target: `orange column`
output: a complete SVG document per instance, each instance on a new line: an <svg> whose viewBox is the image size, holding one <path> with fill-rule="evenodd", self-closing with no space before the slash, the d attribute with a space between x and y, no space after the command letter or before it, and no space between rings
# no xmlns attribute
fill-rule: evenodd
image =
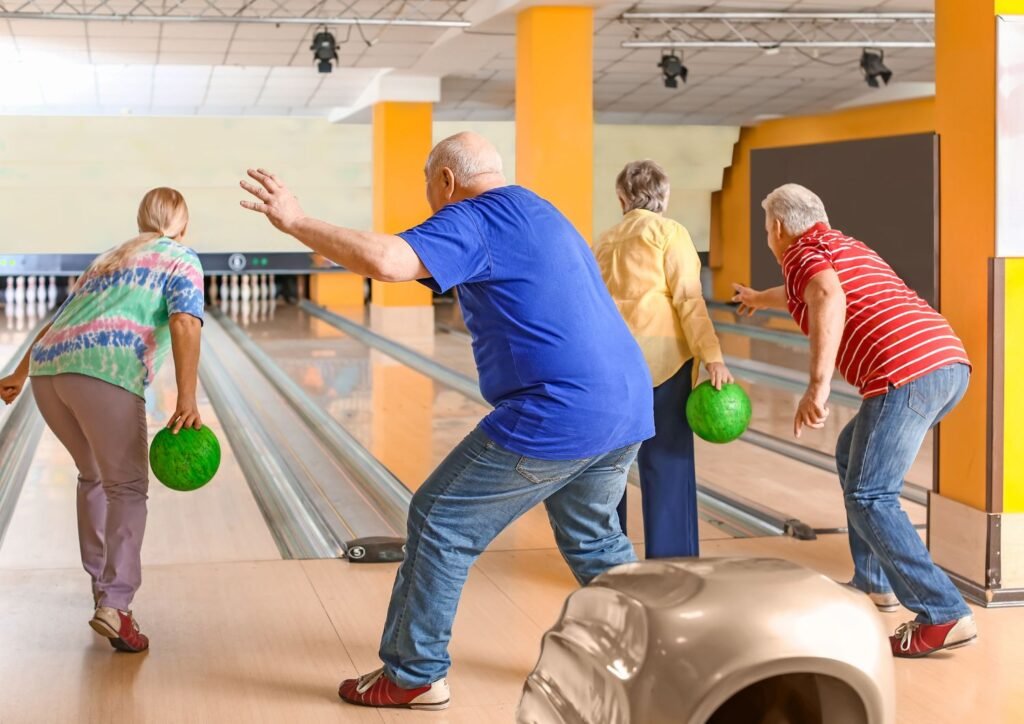
<svg viewBox="0 0 1024 724"><path fill-rule="evenodd" d="M310 282L309 295L312 302L331 308L361 306L364 302L364 280L361 276L347 272L310 274Z"/></svg>
<svg viewBox="0 0 1024 724"><path fill-rule="evenodd" d="M516 79L516 181L550 201L566 215L588 242L592 239L593 210L593 10L588 7L535 7L520 13L517 22Z"/></svg>
<svg viewBox="0 0 1024 724"><path fill-rule="evenodd" d="M428 103L398 102L380 102L373 107L373 222L375 231L386 233L398 233L419 224L431 215L426 201L423 168L432 146L432 105ZM372 281L372 301L374 305L391 306L429 306L432 302L432 292L417 282L393 284Z"/></svg>
<svg viewBox="0 0 1024 724"><path fill-rule="evenodd" d="M964 401L943 425L940 440L940 494L979 509L985 509L985 498L988 366L988 264L995 247L995 19L992 4L974 0L937 0L936 117L941 149L940 276L940 307L963 339L974 367L971 387Z"/></svg>
<svg viewBox="0 0 1024 724"><path fill-rule="evenodd" d="M938 447L939 486L929 508L929 541L933 557L972 599L990 605L1024 604L1024 448L1019 444L1024 427L1018 412L1024 400L1024 387L1019 382L1019 356L1024 350L1024 259L1006 257L1003 245L1017 230L998 227L999 205L1018 203L1019 189L1001 189L1008 196L997 195L997 165L1018 163L1012 142L999 148L1001 128L1013 135L1020 121L1019 103L1002 106L996 87L999 71L999 44L1019 42L1013 36L1000 41L999 28L1012 32L1000 15L1024 15L1024 2L1017 0L936 0L936 117L941 147L941 201L940 296L942 309L964 341L974 369L967 397L939 428Z"/></svg>

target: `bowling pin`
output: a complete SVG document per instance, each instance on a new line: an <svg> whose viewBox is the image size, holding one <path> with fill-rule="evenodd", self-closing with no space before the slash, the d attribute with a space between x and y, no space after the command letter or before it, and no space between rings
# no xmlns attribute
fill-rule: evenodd
<svg viewBox="0 0 1024 724"><path fill-rule="evenodd" d="M41 319L45 317L47 312L47 305L45 297L36 303L36 314L37 318Z"/></svg>
<svg viewBox="0 0 1024 724"><path fill-rule="evenodd" d="M238 321L239 311L239 304L238 299L232 298L230 302L230 307L229 314L230 318L234 321Z"/></svg>
<svg viewBox="0 0 1024 724"><path fill-rule="evenodd" d="M47 294L47 301L49 306L51 307L55 306L58 292L55 276L50 276L48 281Z"/></svg>
<svg viewBox="0 0 1024 724"><path fill-rule="evenodd" d="M34 300L26 300L24 307L25 307L26 320L29 328L33 327L37 319L36 310L37 308Z"/></svg>
<svg viewBox="0 0 1024 724"><path fill-rule="evenodd" d="M238 276L236 275L232 275L230 281L230 298L232 302L237 302L240 297L240 292Z"/></svg>
<svg viewBox="0 0 1024 724"><path fill-rule="evenodd" d="M36 300L36 278L32 276L27 278L26 291L25 298L26 296L26 303L33 305Z"/></svg>
<svg viewBox="0 0 1024 724"><path fill-rule="evenodd" d="M25 303L25 277L17 277L15 284L15 303Z"/></svg>
<svg viewBox="0 0 1024 724"><path fill-rule="evenodd" d="M243 275L241 282L241 299L246 302L252 298L252 290L250 284L252 278L251 275Z"/></svg>
<svg viewBox="0 0 1024 724"><path fill-rule="evenodd" d="M13 277L6 277L4 296L5 307L10 307L14 301L14 294Z"/></svg>
<svg viewBox="0 0 1024 724"><path fill-rule="evenodd" d="M252 305L250 301L243 297L241 304L242 327L249 327L252 317Z"/></svg>
<svg viewBox="0 0 1024 724"><path fill-rule="evenodd" d="M228 281L228 277L225 275L220 276L220 292L221 300L225 302L228 300L230 290Z"/></svg>
<svg viewBox="0 0 1024 724"><path fill-rule="evenodd" d="M274 274L269 274L269 298L276 303L276 280Z"/></svg>
<svg viewBox="0 0 1024 724"><path fill-rule="evenodd" d="M36 301L40 303L45 303L46 299L46 281L44 277L39 277L37 284L36 297Z"/></svg>
<svg viewBox="0 0 1024 724"><path fill-rule="evenodd" d="M217 276L211 276L210 281L209 291L210 295L209 304L216 304L218 300L218 293Z"/></svg>
<svg viewBox="0 0 1024 724"><path fill-rule="evenodd" d="M269 276L265 274L263 277L263 299L269 299L271 291Z"/></svg>
<svg viewBox="0 0 1024 724"><path fill-rule="evenodd" d="M16 322L16 331L22 331L25 329L25 304L23 299L19 300L16 295L14 303L14 315Z"/></svg>

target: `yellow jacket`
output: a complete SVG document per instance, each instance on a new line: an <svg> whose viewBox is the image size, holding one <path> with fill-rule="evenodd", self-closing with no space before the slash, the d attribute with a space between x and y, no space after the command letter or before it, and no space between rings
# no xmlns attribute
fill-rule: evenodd
<svg viewBox="0 0 1024 724"><path fill-rule="evenodd" d="M705 364L723 361L720 344L707 311L701 291L699 258L687 230L679 223L652 212L638 209L626 213L621 222L603 235L595 248L595 255L603 277L613 299L644 354L655 386L660 385L671 377L692 357Z"/></svg>

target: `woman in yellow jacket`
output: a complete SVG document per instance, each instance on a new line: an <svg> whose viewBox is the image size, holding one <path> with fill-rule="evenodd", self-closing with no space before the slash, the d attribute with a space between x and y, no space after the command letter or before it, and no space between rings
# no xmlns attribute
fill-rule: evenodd
<svg viewBox="0 0 1024 724"><path fill-rule="evenodd" d="M643 443L638 456L647 558L699 555L693 434L685 418L685 406L695 375L694 365L703 362L715 387L732 381L702 295L699 258L685 227L663 216L669 197L669 181L663 169L653 161L638 161L627 164L617 178L616 191L624 213L622 221L602 236L594 251L606 285L645 356L654 384L655 437ZM626 501L624 496L619 508L620 523L625 531Z"/></svg>

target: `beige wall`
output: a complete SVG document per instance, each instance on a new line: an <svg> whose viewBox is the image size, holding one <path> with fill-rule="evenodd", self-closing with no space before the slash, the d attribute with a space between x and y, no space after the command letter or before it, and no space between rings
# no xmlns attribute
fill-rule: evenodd
<svg viewBox="0 0 1024 724"><path fill-rule="evenodd" d="M260 217L237 207L244 194L236 185L248 165L260 165L275 171L296 191L308 213L356 228L371 227L371 137L368 125L331 125L320 119L250 118L122 118L0 117L0 253L97 252L132 236L137 202L146 189L159 185L176 186L186 195L193 217L190 243L200 251L299 251L299 245L273 230ZM720 188L722 169L729 161L738 130L733 128L598 125L595 130L595 234L599 234L617 221L619 212L614 195L614 179L624 162L638 158L655 158L665 165L674 183L669 215L688 226L699 249L707 249L711 191ZM508 122L436 123L436 139L467 128L491 137L504 156L508 178L515 179L515 125Z"/></svg>

